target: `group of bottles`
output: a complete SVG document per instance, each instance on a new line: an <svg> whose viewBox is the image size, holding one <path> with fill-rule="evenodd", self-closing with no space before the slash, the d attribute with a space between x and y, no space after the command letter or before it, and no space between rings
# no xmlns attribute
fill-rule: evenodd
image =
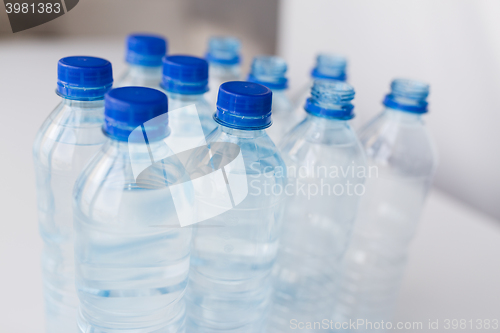
<svg viewBox="0 0 500 333"><path fill-rule="evenodd" d="M385 110L356 134L348 121L353 118L354 88L346 82L346 59L337 56L320 55L306 87L293 102L287 96L286 61L274 56L255 57L247 81L240 81L240 41L231 37L210 38L206 59L183 55L167 55L167 40L154 35L131 35L127 40L127 71L113 89L112 63L97 57L69 57L59 60L57 93L63 100L42 125L34 143L40 233L45 243L42 262L47 332L109 333L114 332L160 333L173 332L267 332L316 331L318 322L327 331L350 331L343 323L358 319L375 321L390 320L409 245L436 168L436 154L421 116L427 112L428 84L398 78L384 101Z"/></svg>

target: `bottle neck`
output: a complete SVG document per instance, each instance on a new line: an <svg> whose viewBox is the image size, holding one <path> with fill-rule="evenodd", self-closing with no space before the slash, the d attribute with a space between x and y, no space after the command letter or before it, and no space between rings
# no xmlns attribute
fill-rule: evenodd
<svg viewBox="0 0 500 333"><path fill-rule="evenodd" d="M162 66L158 66L154 67L137 65L133 64L129 64L129 71L130 75L138 76L153 77L157 77L162 75Z"/></svg>
<svg viewBox="0 0 500 333"><path fill-rule="evenodd" d="M320 54L317 58L316 65L311 74L313 78L318 79L330 79L342 81L346 81L346 68L347 62L345 58L341 56L332 55L324 54Z"/></svg>
<svg viewBox="0 0 500 333"><path fill-rule="evenodd" d="M169 99L175 100L183 102L195 102L205 97L203 93L199 94L182 94L170 92L167 91L167 95Z"/></svg>
<svg viewBox="0 0 500 333"><path fill-rule="evenodd" d="M62 100L62 105L70 108L75 111L93 111L96 109L104 109L104 99L95 100L91 101L84 101L68 99L63 97Z"/></svg>
<svg viewBox="0 0 500 333"><path fill-rule="evenodd" d="M109 136L105 146L104 150L111 151L121 154L127 155L132 154L131 158L138 159L149 160L153 157L163 156L162 152L169 150L169 147L165 144L164 140L149 141L147 144L145 141L140 142L128 141L121 141Z"/></svg>
<svg viewBox="0 0 500 333"><path fill-rule="evenodd" d="M227 76L235 76L239 77L241 74L241 66L240 64L228 65L212 62L210 63L209 72L209 77L216 76L226 77Z"/></svg>
<svg viewBox="0 0 500 333"><path fill-rule="evenodd" d="M285 94L285 93L287 89L285 88L278 89L274 88L270 90L274 93L272 94Z"/></svg>
<svg viewBox="0 0 500 333"><path fill-rule="evenodd" d="M403 123L423 123L422 114L414 113L401 110L392 108L385 108L384 113L391 120Z"/></svg>
<svg viewBox="0 0 500 333"><path fill-rule="evenodd" d="M220 130L230 136L249 139L252 138L257 138L266 135L266 133L265 129L257 130L244 130L236 129L228 127L221 125L218 126L222 129Z"/></svg>
<svg viewBox="0 0 500 333"><path fill-rule="evenodd" d="M351 126L348 120L343 119L331 118L327 118L318 116L308 113L306 119L307 121L312 123L319 127L320 128L327 130L329 129L342 128L348 127L351 128Z"/></svg>

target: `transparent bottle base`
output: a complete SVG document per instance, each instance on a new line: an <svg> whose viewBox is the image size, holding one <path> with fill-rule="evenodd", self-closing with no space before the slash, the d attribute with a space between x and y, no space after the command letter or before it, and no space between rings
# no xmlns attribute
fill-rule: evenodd
<svg viewBox="0 0 500 333"><path fill-rule="evenodd" d="M126 327L122 324L118 323L112 323L116 327L100 327L89 323L84 317L81 310L78 311L77 326L76 332L81 333L186 333L186 313L184 304L182 304L183 309L172 319L166 323L165 322L150 326L133 325L131 324Z"/></svg>

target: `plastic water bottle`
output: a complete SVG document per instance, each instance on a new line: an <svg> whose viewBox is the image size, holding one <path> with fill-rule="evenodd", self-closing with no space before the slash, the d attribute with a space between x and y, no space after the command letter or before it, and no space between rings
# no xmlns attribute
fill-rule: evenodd
<svg viewBox="0 0 500 333"><path fill-rule="evenodd" d="M184 332L185 312L184 292L188 281L191 229L180 227L178 206L170 188L175 184L185 185L183 201L186 207L192 206L190 183L183 166L174 158L166 159L161 157L173 155L164 140L168 133L167 98L165 94L155 89L139 87L124 87L112 90L106 95L104 131L108 139L77 180L74 193L74 206L76 282L80 303L79 328L81 333L94 332Z"/></svg>
<svg viewBox="0 0 500 333"><path fill-rule="evenodd" d="M349 242L359 202L363 194L366 168L366 159L360 141L348 121L354 117L352 102L355 92L349 84L338 81L316 80L305 106L307 117L286 135L280 148L288 170L289 183L286 193L288 200L278 258L273 271L274 290L274 301L268 332L293 332L301 328L301 332L315 332L319 329L331 330L330 323L335 304L334 300L338 289L338 275L342 259ZM321 327L298 327L298 323L319 322Z"/></svg>
<svg viewBox="0 0 500 333"><path fill-rule="evenodd" d="M83 168L104 143L105 138L101 130L104 114L104 95L111 88L113 81L111 63L104 59L89 57L68 57L60 60L58 64L58 75L57 94L62 97L61 102L45 121L37 134L33 149L38 201L39 230L44 243L42 266L46 319L46 333L59 332L63 333L76 332L76 318L78 302L74 285L73 223L71 195L76 178Z"/></svg>
<svg viewBox="0 0 500 333"><path fill-rule="evenodd" d="M437 154L429 133L422 119L427 110L428 85L417 81L399 79L392 81L392 90L384 100L385 110L363 128L360 132L360 138L367 154L370 172L366 186L367 190L362 200L352 242L346 255L341 293L336 311L336 321L344 321L362 319L373 323L390 320L401 281L407 256L408 246L414 234L425 197L431 185L437 165ZM367 326L362 326L357 331L364 331Z"/></svg>
<svg viewBox="0 0 500 333"><path fill-rule="evenodd" d="M305 116L303 110L304 103L309 96L314 80L321 79L327 79L341 81L346 81L347 77L346 71L347 63L347 59L341 55L329 54L319 54L316 59L316 64L314 68L311 72L309 82L297 93L293 99L294 109L294 119L303 120Z"/></svg>
<svg viewBox="0 0 500 333"><path fill-rule="evenodd" d="M256 83L234 81L221 84L218 97L218 107L215 117L220 126L206 139L211 153L197 156L199 160L208 159L214 171L212 186L205 186L202 197L197 199L209 218L195 225L192 245L190 279L187 295L188 309L188 332L263 332L271 295L270 273L276 256L284 207L283 193L286 182L286 167L274 144L265 131L271 124L272 91Z"/></svg>
<svg viewBox="0 0 500 333"><path fill-rule="evenodd" d="M321 53L316 58L316 64L311 72L309 82L297 93L296 97L293 98L294 106L302 111L303 111L303 105L305 100L309 97L311 89L315 80L320 79L327 79L341 81L345 82L347 78L346 70L347 64L347 60L344 56L333 54L329 54Z"/></svg>
<svg viewBox="0 0 500 333"><path fill-rule="evenodd" d="M167 94L169 101L169 120L171 133L167 141L171 147L177 151L184 151L196 147L217 125L213 119L213 109L204 97L208 89L208 64L206 60L192 56L182 55L173 55L165 58L163 62L163 74L162 89Z"/></svg>
<svg viewBox="0 0 500 333"><path fill-rule="evenodd" d="M273 125L267 130L269 135L274 142L279 144L285 133L289 131L296 123L293 119L293 107L292 103L286 94L288 86L288 79L286 78L287 66L285 61L281 58L274 56L258 56L254 58L248 78L248 81L258 83L264 85L273 91Z"/></svg>
<svg viewBox="0 0 500 333"><path fill-rule="evenodd" d="M240 54L241 48L241 44L238 38L217 36L210 38L208 45L208 49L205 57L209 64L209 90L206 95L208 102L216 108L217 95L220 85L225 82L241 80L241 59Z"/></svg>
<svg viewBox="0 0 500 333"><path fill-rule="evenodd" d="M133 34L128 36L126 43L127 52L126 53L126 60L128 67L123 76L116 82L115 87L132 86L137 86L148 87L158 89L162 78L162 59L167 52L168 46L166 39L161 36L146 34Z"/></svg>

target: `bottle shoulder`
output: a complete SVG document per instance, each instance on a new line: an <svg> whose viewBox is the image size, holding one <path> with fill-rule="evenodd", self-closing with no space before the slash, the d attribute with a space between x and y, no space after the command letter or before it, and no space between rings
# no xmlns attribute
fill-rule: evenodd
<svg viewBox="0 0 500 333"><path fill-rule="evenodd" d="M208 135L217 125L213 119L214 109L207 101L203 95L194 96L184 95L186 96L169 94L169 109L168 113L169 121L169 126L171 130L170 141L173 141L175 138L192 139L199 142L203 137ZM198 121L201 126L202 134L199 130L196 125ZM195 139L195 137L199 137L199 139Z"/></svg>
<svg viewBox="0 0 500 333"><path fill-rule="evenodd" d="M161 68L153 67L149 68L145 67L128 67L119 79L115 82L114 88L129 86L139 86L151 88L156 89L160 89L160 85L162 78L162 73Z"/></svg>
<svg viewBox="0 0 500 333"><path fill-rule="evenodd" d="M421 118L411 118L411 115L402 115L403 117L385 112L377 116L359 131L360 139L365 150L370 164L376 165L388 172L395 172L399 174L418 177L429 176L434 174L438 163L438 153L431 134L424 122Z"/></svg>
<svg viewBox="0 0 500 333"><path fill-rule="evenodd" d="M91 210L90 204L96 200L107 202L113 202L120 201L123 193L128 192L164 190L173 185L186 183L189 179L183 166L170 149L163 141L152 143L148 145L142 144L130 144L108 140L82 171L75 184L74 192L75 204L82 206L87 205L87 209ZM151 156L158 157L152 161Z"/></svg>
<svg viewBox="0 0 500 333"><path fill-rule="evenodd" d="M222 126L218 126L207 138L207 143L209 147L214 146L219 143L231 143L238 146L244 160L247 173L263 172L264 169L277 168L285 168L285 164L281 154L271 139L264 130L258 131L258 133L250 133L253 131L239 131L242 132L248 132L248 136L242 135L233 135L230 130L229 133L224 130Z"/></svg>
<svg viewBox="0 0 500 333"><path fill-rule="evenodd" d="M209 81L214 82L218 82L223 83L229 81L237 81L241 79L241 68L239 65L235 66L220 65L211 63L209 66Z"/></svg>
<svg viewBox="0 0 500 333"><path fill-rule="evenodd" d="M102 131L103 115L104 110L103 105L98 104L95 108L83 108L71 106L70 103L63 101L51 112L42 125L36 135L33 147L33 154L36 161L44 165L58 166L63 164L67 166L76 163L83 163L82 159L95 152L103 144L106 139Z"/></svg>
<svg viewBox="0 0 500 333"><path fill-rule="evenodd" d="M174 184L183 181L183 176L185 171L182 165L165 141L150 142L149 144L135 144L108 139L98 152L89 163L80 177L83 181L98 182L103 181L115 184L119 188L146 188L150 187L144 181L146 177L153 176L154 180L159 181L158 186L162 187L166 184Z"/></svg>
<svg viewBox="0 0 500 333"><path fill-rule="evenodd" d="M362 166L366 165L366 158L361 143L352 127L346 121L334 123L330 122L325 125L325 122L316 122L309 116L291 130L283 140L280 147L287 163L313 163L325 165L340 165L353 164Z"/></svg>
<svg viewBox="0 0 500 333"><path fill-rule="evenodd" d="M213 114L213 108L210 104L206 99L204 94L202 95L194 95L196 96L186 95L182 96L177 94L173 95L174 94L167 93L169 106L169 112L182 108L187 106L194 105L199 113L206 114Z"/></svg>

